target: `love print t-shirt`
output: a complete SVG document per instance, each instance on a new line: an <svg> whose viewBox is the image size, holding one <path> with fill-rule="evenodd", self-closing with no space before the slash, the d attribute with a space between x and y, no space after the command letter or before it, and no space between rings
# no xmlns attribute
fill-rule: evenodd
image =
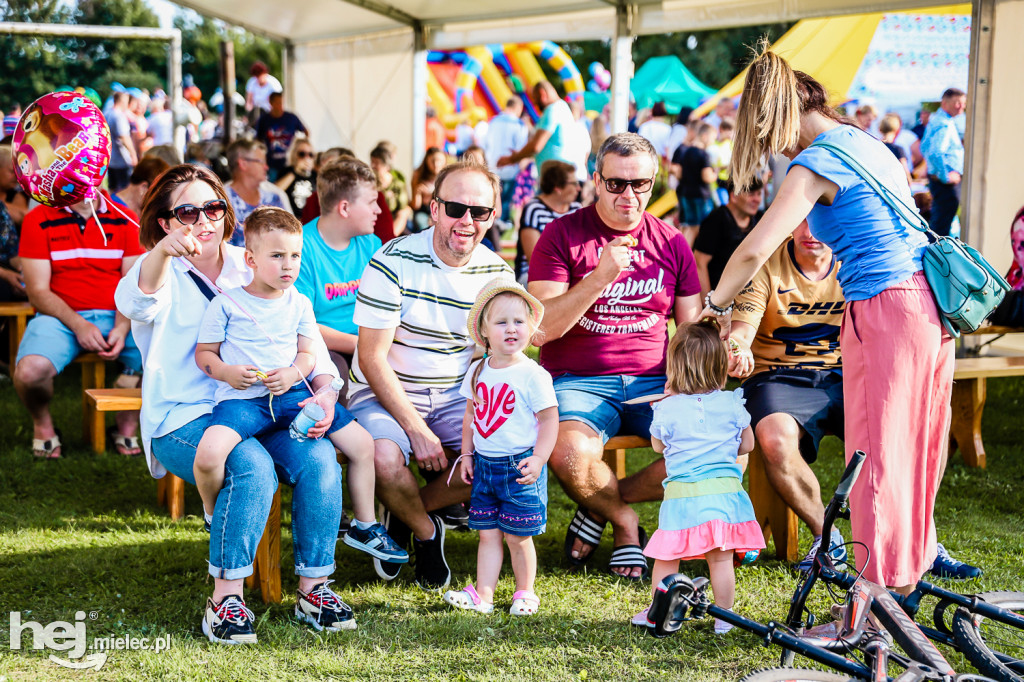
<svg viewBox="0 0 1024 682"><path fill-rule="evenodd" d="M547 340L541 348L540 362L554 377L568 373L584 376L620 375L653 376L664 374L668 339L667 318L673 314L676 298L700 294L700 285L692 252L680 231L646 212L638 226L628 233L616 231L604 224L593 205L552 221L542 233L530 260L529 282L552 281L574 287L597 267L604 247L615 238L628 234L637 240L637 245L629 249L631 265L621 272L617 280L608 285L574 325L562 337Z"/></svg>
<svg viewBox="0 0 1024 682"><path fill-rule="evenodd" d="M473 428L474 451L482 456L498 457L518 454L535 447L538 433L536 413L558 405L551 376L533 360L523 357L519 362L501 369L492 368L486 359L473 363L460 388L460 394L471 400L475 397ZM479 362L487 362L473 386L473 375Z"/></svg>

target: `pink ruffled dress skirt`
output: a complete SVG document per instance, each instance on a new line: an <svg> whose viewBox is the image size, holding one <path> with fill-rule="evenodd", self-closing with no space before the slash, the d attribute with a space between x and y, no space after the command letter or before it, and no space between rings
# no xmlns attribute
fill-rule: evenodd
<svg viewBox="0 0 1024 682"><path fill-rule="evenodd" d="M659 528L650 539L644 551L645 556L658 560L689 560L702 559L707 551L716 549L745 551L763 549L765 545L762 532L756 521L752 505L738 477L721 477L692 482L667 481L659 516Z"/></svg>

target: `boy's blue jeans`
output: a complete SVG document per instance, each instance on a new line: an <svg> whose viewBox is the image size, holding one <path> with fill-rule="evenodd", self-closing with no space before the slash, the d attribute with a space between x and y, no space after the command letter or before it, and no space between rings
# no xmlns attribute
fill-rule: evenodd
<svg viewBox="0 0 1024 682"><path fill-rule="evenodd" d="M216 578L232 580L244 578L252 574L256 549L266 524L273 496L279 480L293 487L292 522L295 569L297 575L314 578L326 577L335 570L334 560L342 509L342 476L333 445L327 439L296 441L283 429L258 438L248 438L235 447L226 459L224 486L217 499L211 529L209 552L209 573ZM210 415L205 415L151 442L152 452L168 471L195 486L193 466L197 446L211 420Z"/></svg>

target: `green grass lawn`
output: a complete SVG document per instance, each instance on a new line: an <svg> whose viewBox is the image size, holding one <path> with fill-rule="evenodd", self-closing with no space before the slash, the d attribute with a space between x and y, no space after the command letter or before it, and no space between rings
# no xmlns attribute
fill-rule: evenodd
<svg viewBox="0 0 1024 682"><path fill-rule="evenodd" d="M317 635L292 620L296 579L291 571L290 531L282 536L285 598L281 605L266 606L250 595L260 641L255 647L229 648L208 644L198 629L204 601L213 586L206 572L207 537L202 530L197 493L187 490L185 519L174 523L155 503L155 486L141 458L94 457L80 437L80 384L75 368L59 379L54 413L65 434L65 459L57 462L32 461L30 423L8 380L0 385L0 555L0 615L20 610L23 622L74 621L76 611L87 612L87 637L172 637L169 652L113 651L99 672L67 670L47 660L48 651L10 651L7 621L0 624L0 682L13 679L218 679L616 680L623 679L730 680L777 660L778 648L765 649L754 636L737 630L722 638L712 635L710 620L688 623L676 637L658 641L627 625L627 619L648 602L650 587L611 578L604 570L610 551L608 535L587 572L571 573L562 558L562 541L573 506L552 481L548 533L538 538L540 615L528 619L506 614L514 586L507 563L492 617L452 611L439 598L414 586L408 568L395 583L381 584L365 556L339 544L336 589L357 610L357 632ZM955 456L947 472L937 510L939 537L956 556L985 568L984 578L961 585L966 590L1024 589L1022 414L1024 410L1024 379L991 380L985 422L989 469L970 470ZM787 566L770 558L737 572L737 611L761 621L783 617L796 580ZM475 535L450 533L446 552L458 585L474 576ZM829 438L816 468L826 488L834 485L842 467L839 441ZM658 504L641 505L642 523L650 530L656 526ZM654 453L633 451L630 468L649 462ZM705 565L691 562L681 569L689 575L706 575ZM815 602L819 615L828 608L825 594ZM810 543L805 528L801 546ZM31 632L22 639L30 647Z"/></svg>

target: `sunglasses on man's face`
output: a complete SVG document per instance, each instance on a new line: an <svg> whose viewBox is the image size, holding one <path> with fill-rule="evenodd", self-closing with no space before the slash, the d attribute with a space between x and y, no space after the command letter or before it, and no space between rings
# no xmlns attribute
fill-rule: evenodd
<svg viewBox="0 0 1024 682"><path fill-rule="evenodd" d="M313 152L301 151L299 151L296 155L300 158L312 158L315 156Z"/></svg>
<svg viewBox="0 0 1024 682"><path fill-rule="evenodd" d="M653 185L653 178L640 179L607 178L601 175L607 191L613 194L620 194L626 191L627 186L632 187L634 194L640 194L650 190Z"/></svg>
<svg viewBox="0 0 1024 682"><path fill-rule="evenodd" d="M186 204L175 207L166 212L164 217L174 217L180 222L185 225L193 225L197 223L199 219L200 213L205 213L206 217L211 221L216 221L222 219L226 214L227 204L225 200L217 199L208 202L201 206Z"/></svg>
<svg viewBox="0 0 1024 682"><path fill-rule="evenodd" d="M459 219L463 218L468 210L473 221L484 221L490 218L495 209L491 207L477 206L468 205L456 202L436 198L436 201L443 206L446 214L449 218L455 219Z"/></svg>

